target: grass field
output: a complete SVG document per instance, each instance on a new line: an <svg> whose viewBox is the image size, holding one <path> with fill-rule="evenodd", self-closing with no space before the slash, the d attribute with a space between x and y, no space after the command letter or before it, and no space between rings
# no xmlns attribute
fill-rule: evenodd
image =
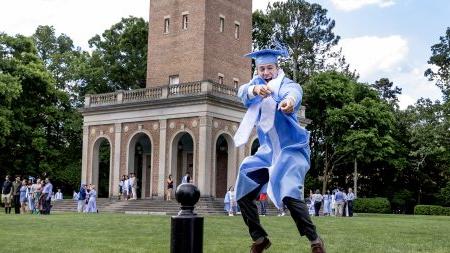
<svg viewBox="0 0 450 253"><path fill-rule="evenodd" d="M25 215L10 215L0 214L0 253L13 252L74 252L79 253L124 252L140 252L165 253L170 252L170 216L155 216L112 214L86 214L64 213L47 216ZM326 243L328 253L388 253L407 252L450 253L450 217L423 216L383 215L361 215L354 218L314 217L313 220ZM219 252L227 253L248 252L251 242L241 217L211 216L205 217L204 232L204 253ZM262 222L270 236L273 246L266 252L309 252L309 246L307 241L304 237L300 238L290 217L272 217L262 217Z"/></svg>

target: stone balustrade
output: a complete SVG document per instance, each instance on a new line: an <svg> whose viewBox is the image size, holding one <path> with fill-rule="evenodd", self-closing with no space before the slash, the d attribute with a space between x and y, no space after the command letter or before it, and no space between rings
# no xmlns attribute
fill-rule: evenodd
<svg viewBox="0 0 450 253"><path fill-rule="evenodd" d="M203 90L202 89L202 82L198 81L198 82L183 83L181 84L168 86L169 92L168 90L168 95L169 97L180 96L184 96L200 94L207 91Z"/></svg>
<svg viewBox="0 0 450 253"><path fill-rule="evenodd" d="M98 107L119 104L123 104L147 101L169 98L170 97L184 97L202 94L210 94L236 100L237 89L209 81L195 81L197 82L183 83L175 85L171 85L124 91L120 90L116 92L112 93L98 94L86 95L84 108Z"/></svg>

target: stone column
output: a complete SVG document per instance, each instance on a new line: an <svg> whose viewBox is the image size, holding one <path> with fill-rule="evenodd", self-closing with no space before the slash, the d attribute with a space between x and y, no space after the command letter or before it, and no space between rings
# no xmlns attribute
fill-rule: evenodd
<svg viewBox="0 0 450 253"><path fill-rule="evenodd" d="M109 196L115 196L119 194L118 189L119 191L120 170L121 147L121 141L122 127L121 123L116 123L114 126L115 132L114 130L115 135L114 142L114 151L113 172L111 176L110 192Z"/></svg>
<svg viewBox="0 0 450 253"><path fill-rule="evenodd" d="M88 161L92 161L92 152L90 155L91 156L90 158L88 157L89 153L88 151L89 143L89 127L87 126L83 126L83 136L82 155L82 168L81 179L81 183L87 183L87 177L88 165Z"/></svg>
<svg viewBox="0 0 450 253"><path fill-rule="evenodd" d="M246 145L242 145L241 147L237 148L237 164L235 174L236 172L235 177L237 178L239 171L239 167L243 160L245 159L246 155L245 153Z"/></svg>
<svg viewBox="0 0 450 253"><path fill-rule="evenodd" d="M143 153L142 168L142 176L141 189L139 189L141 192L141 198L143 199L147 197L145 191L146 193L147 185L147 168L148 170L147 161L147 153ZM147 187L150 187L150 183L149 186Z"/></svg>
<svg viewBox="0 0 450 253"><path fill-rule="evenodd" d="M211 192L211 188L212 158L212 152L214 152L212 148L212 118L207 116L200 116L199 133L199 137L198 156L199 154L198 163L198 175L195 176L198 178L198 188L200 189L201 195L207 197L212 196Z"/></svg>
<svg viewBox="0 0 450 253"><path fill-rule="evenodd" d="M159 175L158 180L158 196L160 197L164 197L165 184L166 166L166 143L167 129L166 131L167 125L167 119L163 119L159 121L160 136L159 151L159 166L158 171ZM157 173L156 172L152 167L153 173Z"/></svg>

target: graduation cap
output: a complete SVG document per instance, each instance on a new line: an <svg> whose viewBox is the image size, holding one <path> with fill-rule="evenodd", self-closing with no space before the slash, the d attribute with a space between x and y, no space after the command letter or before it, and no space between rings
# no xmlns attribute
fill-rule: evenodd
<svg viewBox="0 0 450 253"><path fill-rule="evenodd" d="M280 47L276 49L264 49L250 53L245 55L245 57L254 58L255 60L256 65L264 64L268 64L272 63L276 64L278 62L278 58L279 56L288 57L289 55L287 49L283 47Z"/></svg>

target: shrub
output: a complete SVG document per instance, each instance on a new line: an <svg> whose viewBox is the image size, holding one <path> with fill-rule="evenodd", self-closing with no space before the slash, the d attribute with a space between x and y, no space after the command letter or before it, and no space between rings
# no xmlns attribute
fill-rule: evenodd
<svg viewBox="0 0 450 253"><path fill-rule="evenodd" d="M390 213L391 209L390 204L387 198L384 198L379 197L375 198L359 198L354 201L354 212L361 213Z"/></svg>
<svg viewBox="0 0 450 253"><path fill-rule="evenodd" d="M443 206L445 206L450 207L450 182L447 182L446 187L442 188L441 191L440 195L439 197L441 201Z"/></svg>
<svg viewBox="0 0 450 253"><path fill-rule="evenodd" d="M416 205L414 209L414 214L417 215L439 215L450 216L450 209L449 207L445 207L434 205Z"/></svg>

